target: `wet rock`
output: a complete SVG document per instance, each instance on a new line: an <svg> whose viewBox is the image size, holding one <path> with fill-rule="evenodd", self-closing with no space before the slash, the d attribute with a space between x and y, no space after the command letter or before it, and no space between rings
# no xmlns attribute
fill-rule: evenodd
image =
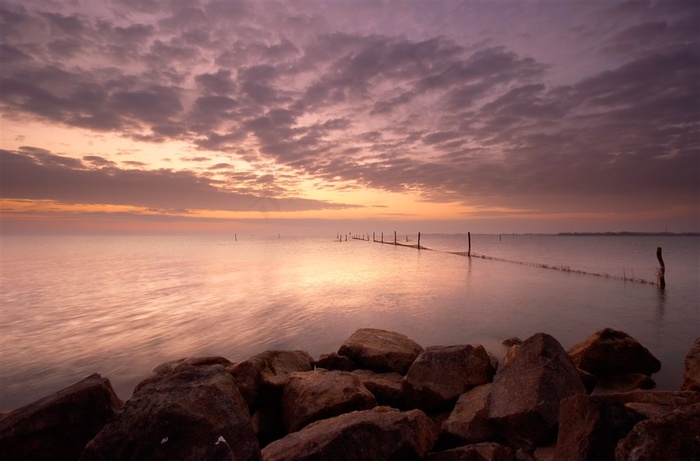
<svg viewBox="0 0 700 461"><path fill-rule="evenodd" d="M627 333L609 328L605 328L591 335L585 341L570 348L568 352L577 367L598 376L614 373L639 373L650 375L659 371L661 366L660 362L649 351Z"/></svg>
<svg viewBox="0 0 700 461"><path fill-rule="evenodd" d="M379 373L368 370L355 370L351 373L358 377L362 383L375 397L379 405L385 405L397 408L401 406L403 400L402 385L402 380L403 376L395 372Z"/></svg>
<svg viewBox="0 0 700 461"><path fill-rule="evenodd" d="M497 434L494 426L488 418L489 407L492 384L488 383L474 388L461 395L448 419L441 425L441 443L448 446L472 444L494 440Z"/></svg>
<svg viewBox="0 0 700 461"><path fill-rule="evenodd" d="M460 447L444 451L429 454L425 457L425 461L514 461L514 453L512 448L496 443L479 443Z"/></svg>
<svg viewBox="0 0 700 461"><path fill-rule="evenodd" d="M216 356L205 356L201 357L190 357L166 362L156 367L153 371L154 377L160 377L194 366L221 365L228 368L234 364L224 357Z"/></svg>
<svg viewBox="0 0 700 461"><path fill-rule="evenodd" d="M475 386L491 382L495 372L489 355L481 345L456 345L454 346L438 346L428 347L413 363L404 379L403 384L404 397L409 405L429 411L435 411L451 407L460 395Z"/></svg>
<svg viewBox="0 0 700 461"><path fill-rule="evenodd" d="M541 444L552 436L558 422L559 404L562 399L580 393L585 393L585 389L574 365L558 341L549 335L542 333L538 333L527 339L519 348L513 359L498 371L493 382L489 412L489 417L496 425L500 434L515 447Z"/></svg>
<svg viewBox="0 0 700 461"><path fill-rule="evenodd" d="M503 345L509 347L511 347L515 345L521 345L523 342L520 338L516 337L510 337L505 339L500 343Z"/></svg>
<svg viewBox="0 0 700 461"><path fill-rule="evenodd" d="M377 407L373 409L348 413L319 421L270 444L262 450L264 461L295 461L302 460L333 461L341 459L345 461L372 461L393 460L412 461L422 459L432 447L438 436L438 429L430 419L420 410L403 412L387 407Z"/></svg>
<svg viewBox="0 0 700 461"><path fill-rule="evenodd" d="M369 409L377 405L374 395L365 387L357 376L345 371L329 371L320 369L311 372L303 373L296 373L290 376L284 389L282 400L282 419L287 432L297 431L312 422L352 411Z"/></svg>
<svg viewBox="0 0 700 461"><path fill-rule="evenodd" d="M680 407L700 403L700 393L689 391L643 391L639 390L615 394L605 395L604 397L612 399L622 403L629 408L643 415L647 418L651 418L665 415Z"/></svg>
<svg viewBox="0 0 700 461"><path fill-rule="evenodd" d="M615 453L615 448L620 439L626 436L638 422L642 421L645 417L617 400L606 396L590 396L583 394L578 394L562 400L560 407L558 436L555 454L555 460L602 461L614 461Z"/></svg>
<svg viewBox="0 0 700 461"><path fill-rule="evenodd" d="M222 365L188 367L141 384L124 406L86 447L80 461L135 460L260 460L261 456L246 403L241 396L232 377Z"/></svg>
<svg viewBox="0 0 700 461"><path fill-rule="evenodd" d="M349 357L337 354L337 353L322 354L317 362L316 360L316 367L330 370L353 371L358 367L353 360Z"/></svg>
<svg viewBox="0 0 700 461"><path fill-rule="evenodd" d="M263 401L280 398L284 386L291 373L312 371L314 363L312 357L305 351L266 351L228 368L234 378L242 396L248 404L250 409L254 410Z"/></svg>
<svg viewBox="0 0 700 461"><path fill-rule="evenodd" d="M421 346L403 334L379 329L364 328L358 330L349 337L339 349L338 354L349 357L361 367L375 371L382 372L393 371L404 375L415 359L424 350Z"/></svg>
<svg viewBox="0 0 700 461"><path fill-rule="evenodd" d="M684 380L681 389L682 390L700 391L700 338L697 337L691 349L688 353L684 361Z"/></svg>
<svg viewBox="0 0 700 461"><path fill-rule="evenodd" d="M12 411L0 420L0 459L4 460L73 461L78 459L85 446L103 427L111 416L121 407L122 403L115 394L108 379L94 374L66 388L30 404Z"/></svg>
<svg viewBox="0 0 700 461"><path fill-rule="evenodd" d="M695 460L700 459L700 403L681 407L663 416L646 420L637 424L627 436L618 443L615 452L615 461L622 461Z"/></svg>

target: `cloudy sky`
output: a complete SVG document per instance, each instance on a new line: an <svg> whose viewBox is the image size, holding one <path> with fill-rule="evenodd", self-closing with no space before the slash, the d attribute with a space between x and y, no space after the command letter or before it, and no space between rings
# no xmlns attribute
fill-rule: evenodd
<svg viewBox="0 0 700 461"><path fill-rule="evenodd" d="M0 0L2 149L1 153L2 230L113 231L183 230L261 232L420 230L425 232L700 231L700 3L695 0L658 2L320 1L253 2L128 0Z"/></svg>

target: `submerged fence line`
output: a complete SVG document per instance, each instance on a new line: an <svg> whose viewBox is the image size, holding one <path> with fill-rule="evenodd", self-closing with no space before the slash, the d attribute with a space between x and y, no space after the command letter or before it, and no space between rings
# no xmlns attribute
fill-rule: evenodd
<svg viewBox="0 0 700 461"><path fill-rule="evenodd" d="M661 267L646 267L637 269L657 269L657 280L653 281L634 276L634 268L629 268L631 271L631 276L627 275L626 268L622 267L623 276L605 273L589 271L581 269L574 269L569 266L552 264L529 262L514 260L475 253L471 251L471 234L467 233L468 239L468 248L467 252L436 250L421 245L421 232L418 233L418 240L416 244L402 243L398 241L396 232L394 232L393 239L385 240L382 232L378 240L375 233L372 234L371 241L369 234L351 234L350 238L354 240L370 241L376 243L413 248L420 250L434 251L461 256L508 263L531 267L554 270L562 272L620 280L628 282L653 285L657 285L661 290L665 290L665 265L662 256L662 251L661 246L657 248L656 255ZM339 233L336 238L342 242L344 237ZM346 233L345 241L349 240ZM408 242L408 235L406 235L406 242Z"/></svg>

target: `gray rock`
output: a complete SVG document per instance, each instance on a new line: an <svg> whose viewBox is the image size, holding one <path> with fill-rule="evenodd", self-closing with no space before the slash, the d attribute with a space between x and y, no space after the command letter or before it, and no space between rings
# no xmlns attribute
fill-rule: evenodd
<svg viewBox="0 0 700 461"><path fill-rule="evenodd" d="M104 426L108 420L123 404L115 394L108 379L94 374L75 384L30 404L14 410L0 420L0 460L67 461L77 460L86 445Z"/></svg>
<svg viewBox="0 0 700 461"><path fill-rule="evenodd" d="M682 390L700 391L700 336L694 342L684 361L684 380L681 389Z"/></svg>
<svg viewBox="0 0 700 461"><path fill-rule="evenodd" d="M434 444L438 436L438 429L430 419L420 410L403 412L387 407L376 407L370 410L358 411L319 421L270 444L262 450L264 461L302 461L306 460L325 461L380 461L389 460L414 461L421 460Z"/></svg>
<svg viewBox="0 0 700 461"><path fill-rule="evenodd" d="M512 448L496 443L479 443L460 447L444 451L429 454L425 457L425 461L514 461L514 453Z"/></svg>
<svg viewBox="0 0 700 461"><path fill-rule="evenodd" d="M377 405L374 395L365 387L357 376L345 371L328 371L321 368L311 372L292 374L288 380L282 396L282 419L287 432L297 431L312 422L352 411L370 409Z"/></svg>
<svg viewBox="0 0 700 461"><path fill-rule="evenodd" d="M86 447L81 456L80 461L98 461L157 460L184 461L207 460L226 461L260 460L261 456L246 403L241 396L232 377L224 367L220 365L187 367L159 378L153 378L138 386L133 396Z"/></svg>
<svg viewBox="0 0 700 461"><path fill-rule="evenodd" d="M659 371L661 364L657 358L653 356L649 350L644 347L636 340L627 333L609 328L605 328L591 335L583 342L571 347L568 352L577 367L597 376L613 373L639 373L650 375Z"/></svg>
<svg viewBox="0 0 700 461"><path fill-rule="evenodd" d="M474 388L461 395L448 419L441 425L441 443L450 446L454 446L484 442L493 441L497 434L495 427L488 418L490 399L492 384L488 383Z"/></svg>
<svg viewBox="0 0 700 461"><path fill-rule="evenodd" d="M266 351L228 368L234 378L241 394L248 404L252 411L263 401L280 398L285 384L291 373L312 371L314 363L312 357L305 351Z"/></svg>
<svg viewBox="0 0 700 461"><path fill-rule="evenodd" d="M340 347L338 354L349 357L361 367L375 371L382 372L393 371L404 375L410 366L423 349L420 345L403 334L379 329L364 328L356 331Z"/></svg>
<svg viewBox="0 0 700 461"><path fill-rule="evenodd" d="M538 333L527 339L518 349L517 353L497 374L493 382L489 412L489 417L496 425L500 433L513 447L528 446L535 446L552 436L558 423L559 405L562 399L580 393L586 392L575 366L558 341L549 335L542 333Z"/></svg>
<svg viewBox="0 0 700 461"><path fill-rule="evenodd" d="M489 355L482 346L462 345L453 346L437 346L429 347L422 353L418 357L411 366L403 382L404 397L408 405L430 411L435 411L452 407L460 395L473 387L490 382L494 376L495 370Z"/></svg>
<svg viewBox="0 0 700 461"><path fill-rule="evenodd" d="M637 424L627 436L618 443L615 452L615 461L652 461L663 460L694 461L700 459L700 403L681 407L663 416L646 420Z"/></svg>
<svg viewBox="0 0 700 461"><path fill-rule="evenodd" d="M574 460L581 461L614 461L616 444L631 431L635 424L645 419L643 415L626 406L617 399L604 396L588 396L584 394L578 394L562 400L560 407L558 437L554 459L564 461Z"/></svg>

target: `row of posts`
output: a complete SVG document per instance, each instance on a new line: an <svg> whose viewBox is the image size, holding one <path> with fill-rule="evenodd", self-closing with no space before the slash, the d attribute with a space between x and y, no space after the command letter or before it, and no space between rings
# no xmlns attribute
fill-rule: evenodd
<svg viewBox="0 0 700 461"><path fill-rule="evenodd" d="M357 234L354 236L350 234L350 239L358 240L369 241L369 234L363 234L361 235ZM382 243L392 243L390 242L384 242L384 235L383 231L380 235L380 240L376 240L376 235L373 231L372 236L372 241ZM471 256L471 234L472 233L468 232L468 247L467 256ZM339 242L348 241L348 234L345 234L344 241L342 236L339 232L336 237ZM422 233L418 232L417 237L417 244L416 248L421 250L421 234ZM398 246L397 234L394 230L394 237L393 244ZM406 240L408 243L408 236L406 236Z"/></svg>

